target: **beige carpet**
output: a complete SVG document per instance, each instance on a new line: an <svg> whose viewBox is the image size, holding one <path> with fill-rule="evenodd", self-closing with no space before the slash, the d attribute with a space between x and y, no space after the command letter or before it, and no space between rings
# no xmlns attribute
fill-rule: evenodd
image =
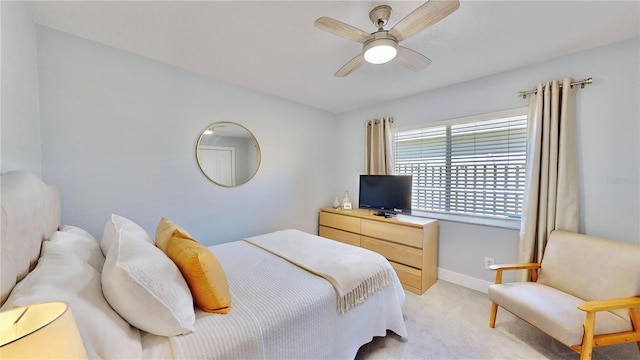
<svg viewBox="0 0 640 360"><path fill-rule="evenodd" d="M579 359L579 355L567 347L539 331L535 328L502 309L498 311L496 326L493 330L488 326L490 302L486 294L440 280L421 297L408 292L403 308L409 338L405 341L390 331L386 337L375 338L371 343L362 346L355 359L538 359ZM593 349L593 360L623 360L640 359L640 354L635 343Z"/></svg>

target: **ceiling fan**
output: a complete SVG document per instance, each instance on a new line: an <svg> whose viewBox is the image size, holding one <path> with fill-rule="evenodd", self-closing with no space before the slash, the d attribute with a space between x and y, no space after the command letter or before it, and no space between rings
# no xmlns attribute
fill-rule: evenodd
<svg viewBox="0 0 640 360"><path fill-rule="evenodd" d="M459 8L459 0L429 0L401 20L389 30L383 30L392 12L391 7L386 5L377 6L371 10L369 17L378 30L370 34L350 25L328 17L320 17L313 23L316 27L334 34L363 44L363 51L348 62L333 75L337 77L345 77L360 67L365 61L374 64L382 64L393 60L414 71L420 71L427 67L431 62L427 57L413 50L399 45L398 43L420 32L443 19Z"/></svg>

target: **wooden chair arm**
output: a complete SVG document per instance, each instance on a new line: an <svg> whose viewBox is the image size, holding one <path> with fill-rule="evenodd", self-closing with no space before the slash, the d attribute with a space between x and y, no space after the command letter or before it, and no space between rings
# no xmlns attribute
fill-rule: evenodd
<svg viewBox="0 0 640 360"><path fill-rule="evenodd" d="M503 270L530 270L532 279L534 282L537 281L537 274L536 270L542 267L540 263L523 263L519 264L495 264L490 266L489 269L497 271L495 280L495 284L502 284L502 274Z"/></svg>
<svg viewBox="0 0 640 360"><path fill-rule="evenodd" d="M584 331L583 340L581 345L572 346L573 349L581 353L580 359L588 360L592 359L592 348L598 346L604 346L623 343L633 342L637 342L640 350L640 315L638 309L640 306L640 296L633 296L635 297L620 298L603 300L587 301L577 305L578 309L585 311ZM632 330L623 332L595 335L596 319L596 313L602 311L618 310L619 309L628 309L630 318L632 325Z"/></svg>
<svg viewBox="0 0 640 360"><path fill-rule="evenodd" d="M581 310L587 312L591 312L608 311L620 309L640 307L640 296L622 298L602 300L588 301L578 304L577 307Z"/></svg>
<svg viewBox="0 0 640 360"><path fill-rule="evenodd" d="M489 266L489 269L494 270L511 270L532 269L536 269L540 268L541 263L522 263L518 264L496 264Z"/></svg>

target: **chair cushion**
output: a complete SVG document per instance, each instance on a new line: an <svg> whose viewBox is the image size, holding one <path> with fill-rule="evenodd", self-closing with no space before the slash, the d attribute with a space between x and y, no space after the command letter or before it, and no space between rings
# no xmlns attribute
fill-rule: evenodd
<svg viewBox="0 0 640 360"><path fill-rule="evenodd" d="M584 300L600 300L629 297L640 295L640 245L611 240L575 233L555 230L551 234L542 261L540 274L537 282L562 291ZM618 315L628 319L628 310L618 310Z"/></svg>
<svg viewBox="0 0 640 360"><path fill-rule="evenodd" d="M515 283L499 284L490 285L488 290L489 298L495 303L531 324L567 346L572 346L582 343L583 325L586 313L578 309L577 305L585 301L584 300L542 284L530 282L519 282ZM595 335L600 334L632 330L631 322L611 312L597 312L596 317Z"/></svg>

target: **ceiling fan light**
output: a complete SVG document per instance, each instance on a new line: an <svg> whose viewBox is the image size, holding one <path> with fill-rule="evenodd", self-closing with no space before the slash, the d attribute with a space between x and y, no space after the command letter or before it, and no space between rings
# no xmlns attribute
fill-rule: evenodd
<svg viewBox="0 0 640 360"><path fill-rule="evenodd" d="M397 54L397 43L390 39L377 39L366 44L364 50L364 57L367 62L374 64L383 64L388 62L394 59Z"/></svg>

